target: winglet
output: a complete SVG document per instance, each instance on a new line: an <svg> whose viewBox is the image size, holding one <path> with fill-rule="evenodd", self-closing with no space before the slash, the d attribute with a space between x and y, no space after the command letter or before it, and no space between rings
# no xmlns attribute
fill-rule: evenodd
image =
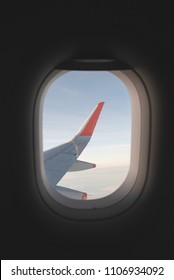
<svg viewBox="0 0 174 280"><path fill-rule="evenodd" d="M83 200L87 200L87 193L83 193L81 199Z"/></svg>
<svg viewBox="0 0 174 280"><path fill-rule="evenodd" d="M96 107L87 120L80 130L78 134L80 136L91 136L94 130L100 114L104 104L104 102L100 102Z"/></svg>

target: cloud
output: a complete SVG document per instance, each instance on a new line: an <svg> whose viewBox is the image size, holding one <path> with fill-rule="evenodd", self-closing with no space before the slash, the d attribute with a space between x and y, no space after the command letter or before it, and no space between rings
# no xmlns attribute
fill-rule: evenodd
<svg viewBox="0 0 174 280"><path fill-rule="evenodd" d="M68 95L69 96L73 96L74 97L79 95L79 92L77 90L73 90L68 87L62 86L58 88L61 93L62 95L62 93Z"/></svg>
<svg viewBox="0 0 174 280"><path fill-rule="evenodd" d="M65 187L69 187L73 188L77 190L84 191L88 193L90 199L94 199L109 195L117 189L118 189L125 179L127 175L128 171L128 166L118 168L118 167L96 169L76 172L67 173L63 178L63 179L57 184Z"/></svg>

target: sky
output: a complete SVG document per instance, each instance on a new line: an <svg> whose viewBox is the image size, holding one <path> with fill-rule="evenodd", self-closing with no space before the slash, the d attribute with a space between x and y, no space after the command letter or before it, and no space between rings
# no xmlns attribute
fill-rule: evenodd
<svg viewBox="0 0 174 280"><path fill-rule="evenodd" d="M78 159L96 164L96 168L82 171L72 172L67 172L63 178L59 181L58 185L86 192L88 193L88 199L97 199L108 195L115 191L122 184L126 177L129 169L131 137L131 102L129 93L125 85L120 79L110 72L106 71L69 71L56 79L50 86L45 97L43 108L43 143L44 151L64 143L72 139L88 117L91 112L99 102L105 102L104 106L99 118L95 129L90 141Z"/></svg>

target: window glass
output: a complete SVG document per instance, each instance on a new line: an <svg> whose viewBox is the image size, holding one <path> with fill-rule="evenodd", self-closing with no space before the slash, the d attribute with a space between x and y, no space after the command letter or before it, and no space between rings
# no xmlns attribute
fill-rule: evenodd
<svg viewBox="0 0 174 280"><path fill-rule="evenodd" d="M77 133L98 103L103 102L104 103L91 139L78 158L78 160L95 164L96 167L80 171L68 172L61 178L57 185L87 193L87 199L97 199L109 195L119 188L128 174L130 162L131 138L131 99L127 88L121 80L109 71L69 71L59 77L49 86L44 100L43 111L43 146L44 152L50 149L63 144L71 140Z"/></svg>

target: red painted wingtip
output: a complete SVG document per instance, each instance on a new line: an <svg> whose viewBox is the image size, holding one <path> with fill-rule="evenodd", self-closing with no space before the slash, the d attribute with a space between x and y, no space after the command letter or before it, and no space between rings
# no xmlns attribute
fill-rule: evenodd
<svg viewBox="0 0 174 280"><path fill-rule="evenodd" d="M81 130L80 136L91 136L94 130L100 114L104 104L104 102L99 102L94 111L90 117L82 131Z"/></svg>
<svg viewBox="0 0 174 280"><path fill-rule="evenodd" d="M87 200L87 193L83 193L81 199L83 200Z"/></svg>

